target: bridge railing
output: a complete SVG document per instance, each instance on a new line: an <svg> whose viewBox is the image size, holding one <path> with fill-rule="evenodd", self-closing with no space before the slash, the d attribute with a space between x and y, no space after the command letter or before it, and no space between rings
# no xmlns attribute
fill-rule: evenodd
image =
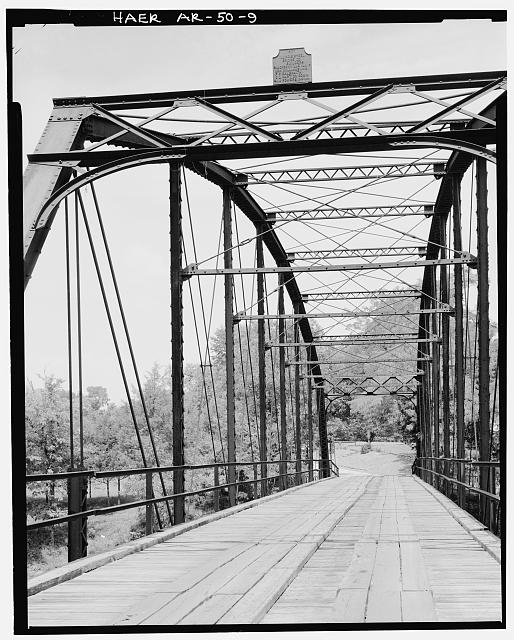
<svg viewBox="0 0 514 640"><path fill-rule="evenodd" d="M212 510L217 511L224 508L223 501L224 493L232 486L236 486L236 495L246 494L247 501L326 476L339 476L338 466L331 460L324 460L312 458L303 459L202 464L175 466L165 466L103 471L87 470L71 470L66 472L34 474L25 476L27 485L38 483L55 483L59 481L67 481L68 505L68 512L64 515L27 523L27 531L68 523L68 557L72 559L86 555L87 541L87 519L120 511L145 507L145 534L150 534L156 529L164 528L156 506L160 503L167 503L168 507L173 505L174 500L187 498L212 492L213 496ZM145 475L145 498L110 506L88 509L87 498L87 483L92 479L105 479ZM173 493L160 496L155 496L153 478L155 474L170 473L178 470L191 471L213 469L213 485L179 493ZM237 482L220 482L220 471L226 476L228 466L241 467L252 467L253 477L246 475L240 471ZM70 532L70 524L79 521L79 528L82 533L82 552L69 548L74 544L81 544ZM259 470L276 465L280 472L264 477L260 477ZM294 465L295 471L288 471L289 465ZM154 518L155 514L158 520L157 528Z"/></svg>
<svg viewBox="0 0 514 640"><path fill-rule="evenodd" d="M500 461L478 461L467 459L436 457L417 457L413 464L412 471L422 479L433 486L487 526L495 535L500 535L501 531ZM487 491L479 487L481 474L487 474Z"/></svg>

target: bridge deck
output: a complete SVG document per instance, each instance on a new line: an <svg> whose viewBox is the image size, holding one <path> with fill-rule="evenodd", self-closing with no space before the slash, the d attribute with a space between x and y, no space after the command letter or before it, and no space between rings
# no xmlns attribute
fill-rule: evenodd
<svg viewBox="0 0 514 640"><path fill-rule="evenodd" d="M501 594L498 540L465 512L416 478L408 476L377 476L356 472L309 485L188 532L29 597L29 626L293 623L436 621L499 621L501 617Z"/></svg>

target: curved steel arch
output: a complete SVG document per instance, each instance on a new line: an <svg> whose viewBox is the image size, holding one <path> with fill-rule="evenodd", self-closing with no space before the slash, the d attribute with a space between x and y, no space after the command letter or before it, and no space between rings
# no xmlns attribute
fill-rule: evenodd
<svg viewBox="0 0 514 640"><path fill-rule="evenodd" d="M483 153L474 153L467 149L462 149L457 147L452 154L446 164L446 171L441 181L441 185L437 196L427 242L426 259L437 259L444 241L445 229L449 213L453 205L452 191L455 178L460 181L476 157L484 157L490 159ZM424 269L421 289L420 312L431 306L434 293L434 268L426 266ZM500 109L506 102L506 97L504 93L491 103L479 114L496 121L497 105ZM429 330L427 317L420 313L418 336L419 341L426 336L426 332ZM472 119L465 129L478 130L484 128L484 121L477 119ZM418 391L417 399L418 429L420 425L420 410L423 402L420 402L420 392ZM426 354L426 344L418 342L418 356ZM494 160L496 164L496 154L494 154Z"/></svg>
<svg viewBox="0 0 514 640"><path fill-rule="evenodd" d="M434 208L434 212L427 242L426 259L437 259L440 252L441 235L452 205L452 184L454 176L462 177L474 160L473 154L462 150L454 150L446 165L446 172L442 179ZM423 295L430 295L430 280L432 271L432 267L425 267L423 277L421 290ZM479 114L493 119L496 114L496 105L505 100L505 96L500 96ZM468 124L470 129L480 129L485 126L483 121L476 119ZM422 296L420 309L424 308L424 301ZM417 336L423 338L421 327Z"/></svg>
<svg viewBox="0 0 514 640"><path fill-rule="evenodd" d="M124 160L117 160L90 170L71 180L65 185L55 191L46 201L36 218L35 227L36 231L44 229L47 233L51 226L59 205L62 200L76 190L98 179L126 169L147 164L169 163L174 160L181 160L183 156L159 150L140 154L136 157L130 157ZM270 223L266 219L265 214L249 193L244 189L234 184L235 175L229 170L214 163L204 162L200 164L184 162L186 167L221 187L229 186L233 188L233 199L235 203L248 218L255 224L262 224L266 231L263 235L263 241L267 247L278 266L289 266L287 255ZM305 309L300 291L296 282L293 269L291 275L287 274L286 287L292 302L299 304L300 313L305 313ZM308 319L304 318L299 321L304 341L309 343L314 340ZM26 271L26 283L29 278L36 261L37 252L27 252L29 259ZM313 355L315 356L315 347L311 347ZM39 251L41 245L37 242Z"/></svg>

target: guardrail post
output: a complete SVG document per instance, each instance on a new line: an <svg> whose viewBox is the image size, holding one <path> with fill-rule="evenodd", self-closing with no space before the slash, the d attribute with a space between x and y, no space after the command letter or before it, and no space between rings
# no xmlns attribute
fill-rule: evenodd
<svg viewBox="0 0 514 640"><path fill-rule="evenodd" d="M495 529L496 519L497 503L493 500L489 500L489 517L488 528L495 533L496 533ZM491 466L489 470L489 491L494 494L496 494L496 470L494 466Z"/></svg>
<svg viewBox="0 0 514 640"><path fill-rule="evenodd" d="M213 493L214 511L216 512L220 510L220 498L219 489L215 489ZM216 466L214 466L214 486L218 486L219 484L219 468L216 464Z"/></svg>
<svg viewBox="0 0 514 640"><path fill-rule="evenodd" d="M147 536L153 533L153 507L152 503L146 505L145 512L145 530ZM153 499L153 474L150 470L145 474L146 478L146 499Z"/></svg>
<svg viewBox="0 0 514 640"><path fill-rule="evenodd" d="M68 522L68 562L87 556L87 517L80 517ZM67 483L68 495L68 513L69 515L87 510L87 478L75 476L68 479Z"/></svg>
<svg viewBox="0 0 514 640"><path fill-rule="evenodd" d="M253 464L252 462L253 472L254 481L253 486L253 499L256 499L258 496L258 474L257 463L254 462Z"/></svg>

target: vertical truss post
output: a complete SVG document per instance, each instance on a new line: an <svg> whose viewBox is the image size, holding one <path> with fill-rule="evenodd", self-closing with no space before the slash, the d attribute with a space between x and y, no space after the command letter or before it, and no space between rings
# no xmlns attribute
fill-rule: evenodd
<svg viewBox="0 0 514 640"><path fill-rule="evenodd" d="M78 376L79 434L79 456L81 469L83 466L83 376L82 353L82 338L81 283L80 250L80 236L79 213L79 191L75 191L75 236L76 278L77 316L77 354Z"/></svg>
<svg viewBox="0 0 514 640"><path fill-rule="evenodd" d="M71 285L68 202L66 198L65 203L65 243L66 265L67 301L67 329L69 386L68 390L69 406L69 418L70 430L69 434L70 450L70 471L75 470L74 449L74 413L73 409L72 344L71 303ZM68 562L87 556L87 517L81 517L68 522ZM68 482L68 515L86 510L87 489L84 493L84 485L81 478L71 478ZM82 447L81 449L79 469L82 469ZM80 271L77 266L77 278Z"/></svg>
<svg viewBox="0 0 514 640"><path fill-rule="evenodd" d="M257 320L258 346L258 365L259 387L259 415L260 437L260 458L263 462L261 465L261 484L260 495L263 496L267 494L267 466L265 462L267 459L267 427L266 404L266 375L265 352L265 321L262 317ZM258 224L256 227L256 265L258 269L264 267L263 241L262 235L263 231L263 225ZM259 316L263 316L265 312L264 287L264 273L257 273L257 311Z"/></svg>
<svg viewBox="0 0 514 640"><path fill-rule="evenodd" d="M433 450L432 454L435 458L439 457L440 402L439 398L440 390L440 372L439 368L440 362L440 354L439 343L433 341L432 346L432 394L433 416L433 430L432 434L433 438L432 444ZM432 267L432 305L435 309L437 305L437 267ZM432 314L432 331L434 335L439 336L439 329L438 325L439 319L436 314ZM439 485L439 477L432 475L432 482L438 489ZM436 472L440 472L438 462L434 461L433 467ZM439 229L441 225L441 221L439 219ZM430 318L427 323L430 325Z"/></svg>
<svg viewBox="0 0 514 640"><path fill-rule="evenodd" d="M477 158L476 163L477 230L477 247L478 297L477 301L478 319L478 353L479 359L478 368L479 390L479 442L480 460L486 461L490 459L490 427L489 354L489 279L488 230L487 186L487 176L486 159ZM487 467L480 467L480 488L489 492L489 471ZM480 513L482 521L486 523L487 505L486 497L480 496Z"/></svg>
<svg viewBox="0 0 514 640"><path fill-rule="evenodd" d="M295 404L295 439L296 461L296 484L300 485L302 477L301 475L302 465L301 460L302 456L301 447L301 420L300 397L300 366L298 365L294 367L295 371L294 382ZM300 349L299 342L300 338L299 333L299 326L298 321L294 321L294 341L295 345L294 350L294 356L295 362L300 362ZM295 302L294 309L295 314L299 313L299 304Z"/></svg>
<svg viewBox="0 0 514 640"><path fill-rule="evenodd" d="M182 221L181 198L181 167L179 163L174 162L169 164L170 196L170 248L171 316L171 365L172 387L172 418L173 440L173 466L184 466L184 410L183 387L183 281L181 276L182 262ZM174 498L174 524L179 524L185 522L185 502L183 497ZM173 473L173 487L174 493L184 493L184 469L175 469Z"/></svg>
<svg viewBox="0 0 514 640"><path fill-rule="evenodd" d="M496 112L497 140L497 146L498 161L496 165L496 184L497 226L496 241L496 268L497 276L500 287L506 284L507 270L507 245L505 241L505 234L507 230L507 166L508 162L507 147L507 105L505 96L498 101ZM506 428L507 422L505 410L507 397L507 391L506 341L507 322L500 322L498 328L497 374L496 383L499 379L498 394L498 399L493 401L492 424L494 423L496 404L499 410L499 448L498 452L501 465L502 480L502 486L506 487L505 471L506 467ZM494 513L493 531L501 537L502 541L506 541L505 516L505 511L503 511L500 524L498 520L499 513L497 509L500 505L494 504ZM497 312L499 318L507 318L507 296L501 294L497 299ZM496 493L495 471L493 467L490 492Z"/></svg>
<svg viewBox="0 0 514 640"><path fill-rule="evenodd" d="M426 363L424 367L425 374L423 377L422 383L424 388L424 401L425 405L424 409L425 421L425 427L424 432L425 442L424 447L425 453L424 455L429 457L432 455L431 438L431 424L432 416L431 397L432 393L430 364ZM426 481L432 483L433 476L428 471L432 461L426 461L427 472L426 473Z"/></svg>
<svg viewBox="0 0 514 640"><path fill-rule="evenodd" d="M425 370L425 374L423 377L423 381L425 388L426 410L425 448L425 455L431 457L433 453L432 448L433 412L433 372L429 363L426 363ZM425 307L429 309L432 305L434 292L433 271L434 270L430 269L430 285L429 298L426 303ZM424 334L428 336L431 328L429 315L424 315L423 320ZM425 355L430 356L430 347L426 345L424 346ZM433 475L428 473L428 481L433 484Z"/></svg>
<svg viewBox="0 0 514 640"><path fill-rule="evenodd" d="M428 364L423 360L421 367L423 374L420 378L419 395L419 421L420 443L420 452L422 457L430 456L430 448L428 443L429 433L429 422L430 418L429 399L430 389L428 385L429 377ZM421 314L419 322L421 330L421 334L424 339L427 335L427 324L428 314ZM421 311L426 309L431 305L429 296L426 291L421 298ZM430 481L430 475L425 470L428 466L428 461L424 459L421 465L423 469L421 477L425 481ZM425 358L428 354L428 349L426 343L423 343L418 350L418 357ZM431 289L431 282L429 285L429 292Z"/></svg>
<svg viewBox="0 0 514 640"><path fill-rule="evenodd" d="M307 365L307 419L308 441L308 452L307 457L309 461L308 464L308 475L309 481L313 481L313 424L312 401L312 384L310 375L312 374L311 365ZM307 347L307 361L311 361L311 348Z"/></svg>
<svg viewBox="0 0 514 640"><path fill-rule="evenodd" d="M433 439L433 454L435 458L439 458L440 454L440 368L440 344L434 341L432 351L433 391L433 422L434 426ZM433 483L438 489L440 485L439 476L433 476ZM438 461L436 460L434 465L434 469L437 473L441 472ZM434 321L435 326L433 330L437 330L437 326Z"/></svg>
<svg viewBox="0 0 514 640"><path fill-rule="evenodd" d="M442 314L441 323L442 353L442 397L443 457L447 459L450 457L450 388L449 357L450 353L449 348L449 325L450 319L448 314ZM448 267L445 265L440 265L440 298L442 304L449 304L448 274ZM446 242L446 224L441 225L441 247L440 254L442 259L447 257ZM449 476L449 462L445 459L444 466L444 475ZM445 493L448 493L449 486L446 480L444 484Z"/></svg>
<svg viewBox="0 0 514 640"><path fill-rule="evenodd" d="M318 418L319 439L320 455L321 460L320 465L320 476L324 478L329 477L330 473L329 458L328 444L325 402L325 393L323 388L319 386L316 391Z"/></svg>
<svg viewBox="0 0 514 640"><path fill-rule="evenodd" d="M225 314L225 337L226 359L226 409L227 433L228 482L236 483L236 468L234 464L236 460L235 447L235 393L234 370L234 349L233 274L225 274L224 279ZM231 188L226 186L223 190L223 228L224 250L224 268L231 269L233 265L232 246L232 211ZM236 503L236 485L232 484L229 488L229 504L233 507Z"/></svg>
<svg viewBox="0 0 514 640"><path fill-rule="evenodd" d="M457 439L456 448L456 457L462 460L465 456L464 439L464 395L465 391L464 370L463 331L463 293L462 268L461 264L454 264L455 322L455 402L456 432ZM453 176L452 183L453 232L455 256L459 257L462 250L461 217L460 180L459 176ZM458 485L459 506L464 507L465 496L463 487ZM464 468L460 462L457 466L457 479L464 483Z"/></svg>
<svg viewBox="0 0 514 640"><path fill-rule="evenodd" d="M286 414L286 390L285 367L285 347L280 346L279 349L279 393L280 415L280 440L281 438L280 454L281 460L286 461L288 457L287 454L287 437ZM285 312L284 303L284 283L285 277L283 273L279 273L278 280L278 312L279 316L283 316ZM278 321L279 339L279 343L283 344L286 340L285 325L284 317L280 317ZM282 489L287 488L287 478L285 475L287 472L287 462L282 462L280 466L281 484Z"/></svg>
<svg viewBox="0 0 514 640"><path fill-rule="evenodd" d="M422 396L421 387L422 386L418 385L416 391L416 412L417 428L416 451L416 458L422 457L421 440L422 408ZM418 348L418 357L421 357L421 353ZM419 382L421 376L419 376L415 379ZM421 471L419 474L421 478Z"/></svg>

